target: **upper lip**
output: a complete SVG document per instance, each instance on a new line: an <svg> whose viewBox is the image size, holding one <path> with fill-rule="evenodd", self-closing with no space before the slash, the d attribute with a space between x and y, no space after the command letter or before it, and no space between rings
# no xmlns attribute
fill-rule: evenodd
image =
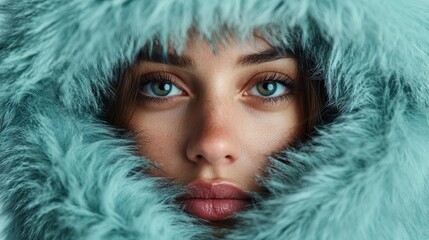
<svg viewBox="0 0 429 240"><path fill-rule="evenodd" d="M236 199L241 200L248 199L251 197L238 187L231 183L219 180L213 181L201 179L193 182L188 185L188 189L187 193L183 195L180 199L184 200L189 199Z"/></svg>

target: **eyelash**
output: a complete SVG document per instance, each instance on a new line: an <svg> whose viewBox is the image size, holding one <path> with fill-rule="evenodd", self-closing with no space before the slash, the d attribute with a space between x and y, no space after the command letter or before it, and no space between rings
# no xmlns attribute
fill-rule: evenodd
<svg viewBox="0 0 429 240"><path fill-rule="evenodd" d="M288 90L288 92L282 95L276 97L272 97L252 96L258 98L265 103L275 104L281 102L287 101L290 97L294 95L295 91L296 85L292 79L289 76L278 73L267 73L269 74L264 74L264 76L253 84L253 87L260 83L270 81L276 82L281 84L285 86ZM151 73L143 75L140 79L139 84L139 92L138 96L141 100L154 102L163 103L171 101L175 97L153 97L140 93L141 87L151 82L162 81L177 86L177 82L171 74L162 72L158 73ZM181 88L177 87L184 92Z"/></svg>

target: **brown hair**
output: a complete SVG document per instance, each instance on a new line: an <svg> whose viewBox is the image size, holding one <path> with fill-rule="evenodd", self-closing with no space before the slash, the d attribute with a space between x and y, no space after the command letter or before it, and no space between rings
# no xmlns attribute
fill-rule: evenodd
<svg viewBox="0 0 429 240"><path fill-rule="evenodd" d="M303 120L304 132L307 136L313 133L315 126L322 122L324 118L323 113L327 105L327 95L325 86L325 82L321 76L322 75L315 66L312 61L310 61L302 56L299 51L296 56L299 62L299 74L300 78L299 93L299 102L303 111L303 116L306 116Z"/></svg>
<svg viewBox="0 0 429 240"><path fill-rule="evenodd" d="M130 119L132 115L131 110L128 106L134 105L137 97L138 91L135 90L138 88L138 76L136 76L136 70L134 70L134 67L130 67L123 71L122 73L114 84L113 89L113 97L108 98L105 116L106 121L116 127L124 128L126 124Z"/></svg>

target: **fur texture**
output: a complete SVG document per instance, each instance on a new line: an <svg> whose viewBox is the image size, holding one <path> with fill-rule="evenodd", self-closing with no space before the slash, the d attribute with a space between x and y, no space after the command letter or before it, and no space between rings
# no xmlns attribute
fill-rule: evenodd
<svg viewBox="0 0 429 240"><path fill-rule="evenodd" d="M149 166L145 160L133 154L129 140L122 139L99 117L103 108L103 96L108 95L117 69L121 69L132 61L142 46L156 38L164 44L170 39L179 49L186 40L187 32L192 28L211 41L225 37L225 28L243 38L259 28L269 39L268 25L274 29L279 41L287 42L298 39L297 44L316 61L326 83L331 104L339 109L338 117L331 123L319 126L317 136L296 149L281 152L271 157L271 164L267 169L269 176L263 182L272 194L258 206L238 216L240 226L224 234L225 239L289 239L293 240L316 239L399 239L406 240L429 239L429 2L425 0L361 0L353 1L331 0L266 0L262 1L146 0L3 0L0 4L0 191L2 206L2 237L9 239L207 239L208 229L179 210L171 201L179 189L156 179L135 173L135 168ZM289 165L279 164L277 159L288 159Z"/></svg>

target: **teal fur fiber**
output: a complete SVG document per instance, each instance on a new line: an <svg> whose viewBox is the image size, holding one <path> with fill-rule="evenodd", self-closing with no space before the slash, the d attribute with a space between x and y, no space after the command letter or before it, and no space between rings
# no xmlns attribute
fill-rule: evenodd
<svg viewBox="0 0 429 240"><path fill-rule="evenodd" d="M1 237L8 240L39 239L202 239L219 238L241 240L314 240L418 240L429 239L429 1L425 0L218 0L1 0L0 5L0 173ZM142 47L156 40L164 46L169 42L179 49L185 45L189 31L197 32L211 42L221 40L231 33L243 40L256 29L267 38L286 44L294 44L313 59L328 91L329 104L337 109L337 116L331 121L317 127L317 135L297 147L271 155L266 177L260 181L271 193L257 205L237 216L238 225L219 236L212 235L208 226L185 214L172 200L183 189L162 179L148 176L139 170L151 167L148 161L135 154L133 141L124 137L101 118L106 96L110 95L118 72L131 64ZM286 158L289 164L279 163Z"/></svg>

